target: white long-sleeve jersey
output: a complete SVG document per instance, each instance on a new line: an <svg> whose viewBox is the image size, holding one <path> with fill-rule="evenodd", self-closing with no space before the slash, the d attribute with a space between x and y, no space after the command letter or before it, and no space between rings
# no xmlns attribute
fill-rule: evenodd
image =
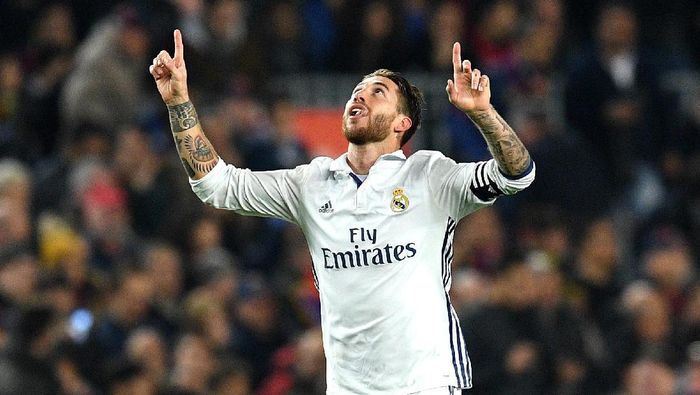
<svg viewBox="0 0 700 395"><path fill-rule="evenodd" d="M305 234L313 262L314 278L320 294L323 339L326 356L328 394L362 394L401 395L437 387L450 386L460 388L471 388L471 366L461 329L448 295L451 281L452 241L457 221L479 208L493 204L497 196L513 194L527 187L535 177L534 164L519 178L509 178L500 172L495 160L473 163L457 163L438 152L418 151L407 159L401 150L380 157L363 182L356 178L347 163L345 154L336 159L321 157L295 169L257 172L236 168L220 160L214 169L200 180L190 180L193 190L202 201L215 207L229 209L241 214L282 218L300 225Z"/></svg>

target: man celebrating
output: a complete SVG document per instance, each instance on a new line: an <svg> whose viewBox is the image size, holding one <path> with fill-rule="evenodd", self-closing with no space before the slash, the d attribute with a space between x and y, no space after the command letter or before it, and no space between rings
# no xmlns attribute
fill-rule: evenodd
<svg viewBox="0 0 700 395"><path fill-rule="evenodd" d="M490 104L490 85L488 77L461 59L459 42L453 45L454 76L446 86L449 101L472 119L482 132L494 159L476 163L457 163L435 151L419 151L407 158L400 149L420 126L422 93L399 74L382 68L364 77L353 91L343 117L343 132L349 143L348 152L336 159L321 157L295 169L255 172L225 164L205 136L188 95L181 31L174 30L175 49L173 58L162 50L149 68L170 115L171 127L180 157L190 178L192 189L203 202L241 214L281 218L299 225L305 233L313 261L314 278L320 294L323 340L327 363L327 394L453 394L456 389L471 388L471 366L457 316L450 302L452 240L457 221L473 211L492 204L499 195L510 195L527 187L535 177L534 165L519 138Z"/></svg>

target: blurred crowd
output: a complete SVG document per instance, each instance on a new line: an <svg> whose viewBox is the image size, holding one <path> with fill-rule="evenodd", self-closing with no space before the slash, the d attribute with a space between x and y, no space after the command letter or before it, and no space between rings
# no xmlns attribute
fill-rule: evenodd
<svg viewBox="0 0 700 395"><path fill-rule="evenodd" d="M700 3L693 0L638 1L510 0L224 0L74 1L4 0L0 18L0 394L204 394L309 395L325 393L319 305L304 237L298 228L278 220L243 217L205 207L192 194L170 138L167 114L146 68L160 49L172 50L172 29L183 30L191 94L208 137L226 162L256 170L294 167L309 160L309 151L297 137L294 119L300 108L278 78L317 74L355 81L380 66L415 75L451 78L451 43L461 41L465 57L491 77L494 104L521 137L537 163L537 180L528 190L465 218L456 230L451 299L460 315L474 369L474 391L479 394L700 394L700 102ZM489 157L483 140L465 116L446 105L420 133L432 135L436 146L416 144L412 149L439 148L458 161L476 161Z"/></svg>

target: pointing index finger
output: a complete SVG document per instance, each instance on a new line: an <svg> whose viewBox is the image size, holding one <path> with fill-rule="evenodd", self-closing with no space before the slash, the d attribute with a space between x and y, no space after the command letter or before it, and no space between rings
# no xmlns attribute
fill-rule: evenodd
<svg viewBox="0 0 700 395"><path fill-rule="evenodd" d="M184 48L181 33L179 29L174 29L174 41L175 45L174 52L174 59L177 65L181 65L184 60Z"/></svg>
<svg viewBox="0 0 700 395"><path fill-rule="evenodd" d="M453 69L454 77L456 78L458 73L462 72L461 50L461 46L459 42L455 42L453 46L452 60L453 64Z"/></svg>

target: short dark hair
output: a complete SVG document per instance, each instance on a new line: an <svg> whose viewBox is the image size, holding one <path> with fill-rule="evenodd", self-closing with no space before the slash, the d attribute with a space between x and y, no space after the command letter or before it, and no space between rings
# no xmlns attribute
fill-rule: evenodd
<svg viewBox="0 0 700 395"><path fill-rule="evenodd" d="M373 77L384 77L389 79L397 85L401 94L399 100L397 111L410 117L412 121L411 127L406 131L402 137L400 144L402 147L409 140L420 126L422 119L422 110L425 102L422 92L399 73L386 69L379 69L364 76L362 80Z"/></svg>

